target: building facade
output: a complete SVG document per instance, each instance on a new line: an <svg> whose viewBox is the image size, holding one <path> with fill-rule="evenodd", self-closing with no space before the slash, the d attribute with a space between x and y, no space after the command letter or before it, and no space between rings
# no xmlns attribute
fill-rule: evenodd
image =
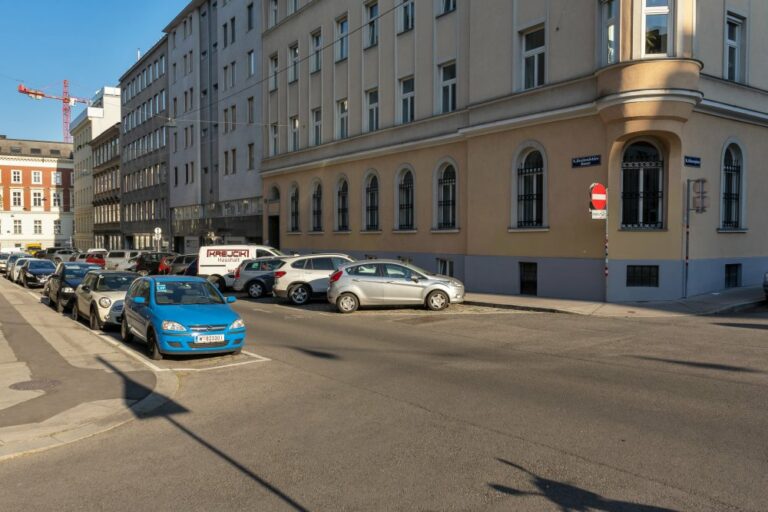
<svg viewBox="0 0 768 512"><path fill-rule="evenodd" d="M194 252L201 244L251 242L262 242L262 211L260 167L261 153L260 49L261 45L260 3L247 0L230 0L226 2L211 0L193 0L165 29L169 42L171 116L173 120L169 172L170 202L175 251Z"/></svg>
<svg viewBox="0 0 768 512"><path fill-rule="evenodd" d="M120 199L121 195L120 156L120 123L117 123L92 140L90 144L92 149L93 167L93 219L94 247L110 250L123 248L123 239L120 227Z"/></svg>
<svg viewBox="0 0 768 512"><path fill-rule="evenodd" d="M94 242L93 221L93 164L92 149L89 142L120 120L120 89L112 87L102 87L93 97L90 104L73 120L70 130L74 141L74 205L75 229L74 246L80 250L86 250L93 247Z"/></svg>
<svg viewBox="0 0 768 512"><path fill-rule="evenodd" d="M73 246L72 182L73 162L72 143L67 143L11 139L7 139L5 135L0 135L0 250L24 250L34 243L44 248L54 246Z"/></svg>
<svg viewBox="0 0 768 512"><path fill-rule="evenodd" d="M262 163L265 238L297 251L343 251L359 257L395 257L463 279L470 291L621 301L679 298L735 286L759 284L768 266L768 238L760 220L768 214L768 177L759 167L768 157L768 69L760 64L768 49L768 4L743 0L669 0L543 1L383 0L369 2L269 0L263 3L263 71L269 82L262 93L266 156ZM591 219L588 191L594 182L607 186L607 220Z"/></svg>

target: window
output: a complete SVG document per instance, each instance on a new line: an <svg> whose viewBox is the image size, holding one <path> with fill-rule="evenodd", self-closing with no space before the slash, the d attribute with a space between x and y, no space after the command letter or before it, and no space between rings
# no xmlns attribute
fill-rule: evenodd
<svg viewBox="0 0 768 512"><path fill-rule="evenodd" d="M523 34L523 83L524 89L528 89L544 85L545 80L545 28L538 28Z"/></svg>
<svg viewBox="0 0 768 512"><path fill-rule="evenodd" d="M253 170L255 167L255 146L253 143L249 143L247 147L248 151L248 170Z"/></svg>
<svg viewBox="0 0 768 512"><path fill-rule="evenodd" d="M52 195L52 199L53 207L56 208L60 208L62 205L62 193L60 192L53 192Z"/></svg>
<svg viewBox="0 0 768 512"><path fill-rule="evenodd" d="M456 63L450 63L440 66L441 88L440 94L441 98L441 112L444 113L452 112L456 110L457 103L456 94Z"/></svg>
<svg viewBox="0 0 768 512"><path fill-rule="evenodd" d="M722 203L721 207L722 215L722 220L721 225L722 229L737 229L741 228L741 194L742 172L742 157L740 148L736 144L731 144L725 151L722 174Z"/></svg>
<svg viewBox="0 0 768 512"><path fill-rule="evenodd" d="M40 171L32 171L32 184L42 184L42 172Z"/></svg>
<svg viewBox="0 0 768 512"><path fill-rule="evenodd" d="M247 30L249 31L253 29L254 27L254 7L253 3L247 5Z"/></svg>
<svg viewBox="0 0 768 512"><path fill-rule="evenodd" d="M12 206L15 207L21 207L23 206L22 195L22 191L18 190L13 190L12 193Z"/></svg>
<svg viewBox="0 0 768 512"><path fill-rule="evenodd" d="M456 0L439 0L439 9L438 13L439 15L448 13L456 10Z"/></svg>
<svg viewBox="0 0 768 512"><path fill-rule="evenodd" d="M379 110L378 89L373 89L366 92L367 110L367 131L376 131L379 127Z"/></svg>
<svg viewBox="0 0 768 512"><path fill-rule="evenodd" d="M414 121L415 117L415 86L414 77L402 79L400 82L401 102L401 123L405 124Z"/></svg>
<svg viewBox="0 0 768 512"><path fill-rule="evenodd" d="M670 0L644 0L643 5L643 18L644 28L643 33L645 38L644 45L644 55L669 55L670 30L671 26L670 21Z"/></svg>
<svg viewBox="0 0 768 512"><path fill-rule="evenodd" d="M288 15L290 15L294 13L298 10L298 0L288 0L288 4L287 9Z"/></svg>
<svg viewBox="0 0 768 512"><path fill-rule="evenodd" d="M269 60L269 90L273 91L277 89L277 81L278 63L278 59L277 55L272 55Z"/></svg>
<svg viewBox="0 0 768 512"><path fill-rule="evenodd" d="M232 105L230 109L231 122L230 125L231 131L235 131L237 122L236 117L236 106Z"/></svg>
<svg viewBox="0 0 768 512"><path fill-rule="evenodd" d="M33 191L32 196L32 206L35 208L42 208L43 204L43 193L40 191Z"/></svg>
<svg viewBox="0 0 768 512"><path fill-rule="evenodd" d="M18 170L13 170L12 172L11 183L13 183L17 184L22 183L22 171Z"/></svg>
<svg viewBox="0 0 768 512"><path fill-rule="evenodd" d="M371 47L378 44L378 26L379 22L378 18L379 14L379 7L377 2L369 3L365 8L367 17L367 21L365 39L365 47Z"/></svg>
<svg viewBox="0 0 768 512"><path fill-rule="evenodd" d="M320 31L317 31L311 34L311 43L312 55L310 61L310 72L314 73L321 69L322 57L322 37Z"/></svg>
<svg viewBox="0 0 768 512"><path fill-rule="evenodd" d="M255 54L253 50L252 50L247 53L248 69L248 77L252 77L255 73L255 69L256 63L255 58Z"/></svg>
<svg viewBox="0 0 768 512"><path fill-rule="evenodd" d="M42 220L34 220L34 234L37 235L41 235L42 233Z"/></svg>
<svg viewBox="0 0 768 512"><path fill-rule="evenodd" d="M291 191L290 198L290 232L299 232L299 192L298 188L294 186Z"/></svg>
<svg viewBox="0 0 768 512"><path fill-rule="evenodd" d="M339 184L337 192L337 231L349 231L349 203L348 182L344 179L342 179Z"/></svg>
<svg viewBox="0 0 768 512"><path fill-rule="evenodd" d="M236 30L235 19L234 17L230 19L230 43L234 45L236 38Z"/></svg>
<svg viewBox="0 0 768 512"><path fill-rule="evenodd" d="M447 165L438 173L437 180L437 228L442 230L445 229L453 229L457 228L456 215L457 183L457 178L455 168L451 165Z"/></svg>
<svg viewBox="0 0 768 512"><path fill-rule="evenodd" d="M636 142L628 147L624 154L622 166L622 228L639 229L661 229L663 225L663 164L661 153L653 144L646 142Z"/></svg>
<svg viewBox="0 0 768 512"><path fill-rule="evenodd" d="M618 62L618 12L618 6L619 2L616 0L603 0L601 4L602 32L603 30L602 39L603 44L602 51L602 64L609 65Z"/></svg>
<svg viewBox="0 0 768 512"><path fill-rule="evenodd" d="M532 150L524 154L517 171L517 228L543 227L543 220L544 186L544 163L542 153L536 150Z"/></svg>
<svg viewBox="0 0 768 512"><path fill-rule="evenodd" d="M346 59L348 56L348 20L346 16L336 21L336 35L337 37L335 46L336 48L336 61L340 61Z"/></svg>
<svg viewBox="0 0 768 512"><path fill-rule="evenodd" d="M230 157L229 152L225 150L224 153L224 174L229 176L230 172Z"/></svg>
<svg viewBox="0 0 768 512"><path fill-rule="evenodd" d="M60 235L62 234L61 225L61 220L55 219L54 222L53 227L54 235Z"/></svg>
<svg viewBox="0 0 768 512"><path fill-rule="evenodd" d="M279 138L278 124L274 123L270 125L269 152L270 156L277 156L279 149L278 145L279 143Z"/></svg>
<svg viewBox="0 0 768 512"><path fill-rule="evenodd" d="M628 265L626 272L626 287L659 287L659 266L655 265Z"/></svg>
<svg viewBox="0 0 768 512"><path fill-rule="evenodd" d="M231 62L229 68L230 74L229 72L228 82L227 84L228 88L233 88L235 84L236 80L236 62ZM192 96L190 93L190 107L192 103Z"/></svg>
<svg viewBox="0 0 768 512"><path fill-rule="evenodd" d="M741 276L742 264L725 264L725 288L733 288L741 286Z"/></svg>
<svg viewBox="0 0 768 512"><path fill-rule="evenodd" d="M344 99L337 102L337 139L343 139L348 137L348 101Z"/></svg>
<svg viewBox="0 0 768 512"><path fill-rule="evenodd" d="M291 134L290 141L290 151L297 151L299 148L299 120L297 116L294 116L289 119L290 125Z"/></svg>
<svg viewBox="0 0 768 512"><path fill-rule="evenodd" d="M289 83L298 80L299 74L299 50L298 43L297 43L289 47L288 52L288 59L289 63L288 72L288 79Z"/></svg>
<svg viewBox="0 0 768 512"><path fill-rule="evenodd" d="M442 258L437 258L437 274L441 275L454 277L454 264L453 260Z"/></svg>
<svg viewBox="0 0 768 512"><path fill-rule="evenodd" d="M312 195L312 232L322 232L322 186L320 183L316 183Z"/></svg>
<svg viewBox="0 0 768 512"><path fill-rule="evenodd" d="M232 149L231 152L231 174L236 174L237 170L237 156L236 149Z"/></svg>
<svg viewBox="0 0 768 512"><path fill-rule="evenodd" d="M399 230L411 230L415 229L414 216L414 184L413 173L409 170L404 170L401 174L398 185L398 221L397 225Z"/></svg>
<svg viewBox="0 0 768 512"><path fill-rule="evenodd" d="M247 100L247 120L248 124L253 124L254 122L254 98L250 96Z"/></svg>
<svg viewBox="0 0 768 512"><path fill-rule="evenodd" d="M21 235L22 233L22 224L21 220L17 219L14 219L13 223L14 229L14 234L17 235Z"/></svg>
<svg viewBox="0 0 768 512"><path fill-rule="evenodd" d="M278 0L270 0L269 11L268 17L269 27L271 27L277 24L278 16Z"/></svg>
<svg viewBox="0 0 768 512"><path fill-rule="evenodd" d="M727 15L726 30L725 53L726 58L725 71L725 75L726 79L743 83L746 79L745 23L747 21L743 18L730 13Z"/></svg>
<svg viewBox="0 0 768 512"><path fill-rule="evenodd" d="M398 27L398 33L402 33L414 29L414 0L403 0L398 11L399 22Z"/></svg>
<svg viewBox="0 0 768 512"><path fill-rule="evenodd" d="M321 108L316 109L312 110L312 145L317 145L321 144L322 140L322 117Z"/></svg>
<svg viewBox="0 0 768 512"><path fill-rule="evenodd" d="M365 229L368 231L379 231L379 194L378 177L375 175L371 175L366 182L365 193Z"/></svg>

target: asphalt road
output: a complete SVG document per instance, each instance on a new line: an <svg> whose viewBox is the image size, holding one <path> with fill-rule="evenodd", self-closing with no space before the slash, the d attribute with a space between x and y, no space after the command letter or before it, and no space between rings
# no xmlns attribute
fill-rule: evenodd
<svg viewBox="0 0 768 512"><path fill-rule="evenodd" d="M271 361L182 374L181 390L166 407L115 430L64 447L0 463L0 511L65 510L571 510L576 511L765 510L768 497L768 312L763 309L726 317L653 320L599 319L558 314L523 313L466 307L436 314L418 310L366 311L347 316L332 313L321 303L302 310L273 303L242 301L236 304L249 325L249 349Z"/></svg>

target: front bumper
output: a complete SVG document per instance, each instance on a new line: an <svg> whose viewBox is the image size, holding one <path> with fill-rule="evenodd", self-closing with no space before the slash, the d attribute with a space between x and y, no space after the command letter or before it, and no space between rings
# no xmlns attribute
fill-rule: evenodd
<svg viewBox="0 0 768 512"><path fill-rule="evenodd" d="M98 312L102 322L106 324L119 325L122 323L123 308L123 304L114 304L108 308L98 307Z"/></svg>
<svg viewBox="0 0 768 512"><path fill-rule="evenodd" d="M214 353L231 352L240 349L244 346L246 337L246 329L240 329L223 332L202 332L198 335L224 335L224 341L211 343L201 343L197 342L197 335L187 332L174 333L161 331L158 335L158 345L162 353L174 354Z"/></svg>
<svg viewBox="0 0 768 512"><path fill-rule="evenodd" d="M48 281L50 276L43 275L39 276L35 276L31 277L29 276L25 276L27 281L28 286L44 286Z"/></svg>

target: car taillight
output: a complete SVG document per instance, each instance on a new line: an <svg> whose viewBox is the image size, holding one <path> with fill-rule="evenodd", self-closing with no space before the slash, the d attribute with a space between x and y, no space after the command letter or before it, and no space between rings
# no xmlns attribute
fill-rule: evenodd
<svg viewBox="0 0 768 512"><path fill-rule="evenodd" d="M276 271L274 274L275 279L278 279L286 275L286 271Z"/></svg>
<svg viewBox="0 0 768 512"><path fill-rule="evenodd" d="M338 281L343 274L343 271L339 270L340 271L337 271L330 276L330 283L334 283L334 282Z"/></svg>
<svg viewBox="0 0 768 512"><path fill-rule="evenodd" d="M235 279L239 279L240 277L240 267L237 267L237 268L234 274Z"/></svg>

